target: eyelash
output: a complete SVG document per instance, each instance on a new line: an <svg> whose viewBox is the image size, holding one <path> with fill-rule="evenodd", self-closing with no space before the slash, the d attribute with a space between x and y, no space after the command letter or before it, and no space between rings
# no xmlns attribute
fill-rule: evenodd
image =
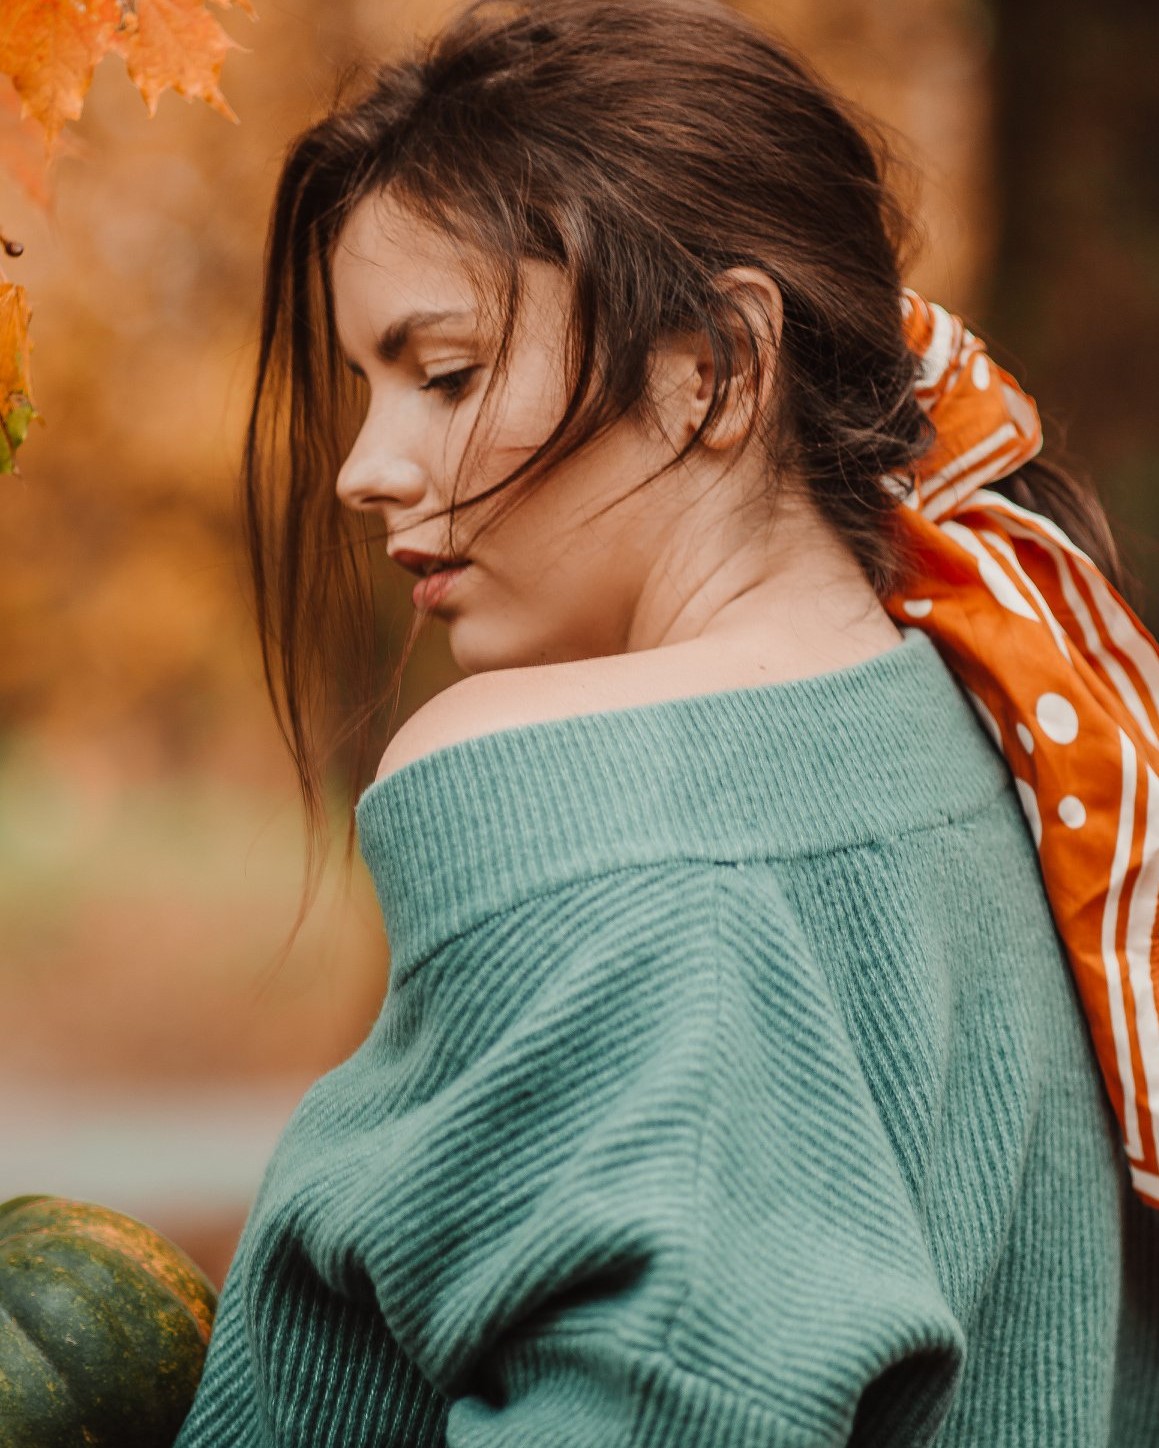
<svg viewBox="0 0 1159 1448"><path fill-rule="evenodd" d="M456 401L462 396L470 377L479 369L475 366L460 369L433 377L419 390L437 392L451 402Z"/></svg>

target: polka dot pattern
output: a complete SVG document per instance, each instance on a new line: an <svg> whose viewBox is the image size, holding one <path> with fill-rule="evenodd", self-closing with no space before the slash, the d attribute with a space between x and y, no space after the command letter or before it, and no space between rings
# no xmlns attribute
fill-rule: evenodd
<svg viewBox="0 0 1159 1448"><path fill-rule="evenodd" d="M905 600L903 604L904 611L910 618L926 618L932 610L933 603L930 598Z"/></svg>
<svg viewBox="0 0 1159 1448"><path fill-rule="evenodd" d="M1077 738L1079 727L1078 714L1073 704L1064 696L1058 693L1048 692L1039 696L1035 711L1039 725L1048 738L1059 744L1070 744Z"/></svg>
<svg viewBox="0 0 1159 1448"><path fill-rule="evenodd" d="M1079 829L1086 822L1086 811L1081 801L1073 795L1067 795L1059 802L1058 814L1063 823L1072 829Z"/></svg>
<svg viewBox="0 0 1159 1448"><path fill-rule="evenodd" d="M934 447L919 460L899 514L910 533L917 562L903 589L884 603L903 634L920 630L930 637L961 684L982 729L1005 760L1091 1032L1110 1100L1115 1108L1135 1190L1144 1201L1159 1209L1159 1083L1159 1045L1152 1024L1159 1012L1159 949L1148 925L1159 916L1159 678L1159 644L1085 554L1051 521L986 488L1036 455L1042 444L1036 405L954 315L907 290L902 321L918 363L916 397L936 426ZM1084 631L1068 599L1087 598L1100 626Z"/></svg>

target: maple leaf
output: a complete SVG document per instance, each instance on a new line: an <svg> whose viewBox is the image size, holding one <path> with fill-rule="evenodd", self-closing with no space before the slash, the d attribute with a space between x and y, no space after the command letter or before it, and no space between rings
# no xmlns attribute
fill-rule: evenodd
<svg viewBox="0 0 1159 1448"><path fill-rule="evenodd" d="M80 116L95 66L111 47L123 17L119 0L4 0L4 22L0 34L0 71L10 76L23 102L24 115L32 115L43 125L51 151L64 123Z"/></svg>
<svg viewBox="0 0 1159 1448"><path fill-rule="evenodd" d="M32 118L23 116L21 99L8 76L0 75L0 167L17 182L30 198L43 208L47 208L49 197L44 130Z"/></svg>
<svg viewBox="0 0 1159 1448"><path fill-rule="evenodd" d="M0 279L0 474L15 471L14 454L25 436L31 421L37 414L30 395L29 368L30 341L28 335L30 310L23 287Z"/></svg>
<svg viewBox="0 0 1159 1448"><path fill-rule="evenodd" d="M124 57L130 78L137 86L151 115L155 114L158 98L169 87L188 99L201 99L230 120L238 120L218 86L223 62L230 49L241 48L206 9L203 0L138 0L126 13L125 25L114 41L114 49ZM254 15L250 0L237 0L246 13ZM217 0L225 8L234 0Z"/></svg>
<svg viewBox="0 0 1159 1448"><path fill-rule="evenodd" d="M153 116L161 93L169 87L189 99L200 98L231 120L238 120L217 84L228 50L240 47L205 8L205 0L0 0L0 166L17 178L42 205L48 201L46 166L57 152L64 123L80 117L96 64L112 49L124 58L129 74ZM0 271L0 474L15 471L14 455L38 413L28 391L29 309L23 289L8 282ZM33 161L33 141L24 122L29 118L40 124L44 137L40 166ZM254 19L252 0L213 0L221 9L236 4Z"/></svg>

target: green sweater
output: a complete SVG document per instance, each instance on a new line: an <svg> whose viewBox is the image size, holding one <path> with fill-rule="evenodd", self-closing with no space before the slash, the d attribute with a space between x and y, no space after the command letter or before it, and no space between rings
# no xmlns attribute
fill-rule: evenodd
<svg viewBox="0 0 1159 1448"><path fill-rule="evenodd" d="M390 989L366 1042L306 1093L273 1155L225 1283L202 1383L177 1448L827 1448L843 1444L993 1448L1138 1448L1159 1443L1159 1215L1136 1203L1010 774L933 644L915 629L892 652L823 676L526 725L458 743L410 763L365 791L356 818L392 945Z"/></svg>

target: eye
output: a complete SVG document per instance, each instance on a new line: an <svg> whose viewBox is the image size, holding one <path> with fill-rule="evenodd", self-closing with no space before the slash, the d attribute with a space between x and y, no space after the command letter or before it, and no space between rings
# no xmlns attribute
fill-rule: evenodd
<svg viewBox="0 0 1159 1448"><path fill-rule="evenodd" d="M432 377L419 390L438 392L448 400L453 401L458 400L463 394L471 376L478 370L476 365Z"/></svg>

